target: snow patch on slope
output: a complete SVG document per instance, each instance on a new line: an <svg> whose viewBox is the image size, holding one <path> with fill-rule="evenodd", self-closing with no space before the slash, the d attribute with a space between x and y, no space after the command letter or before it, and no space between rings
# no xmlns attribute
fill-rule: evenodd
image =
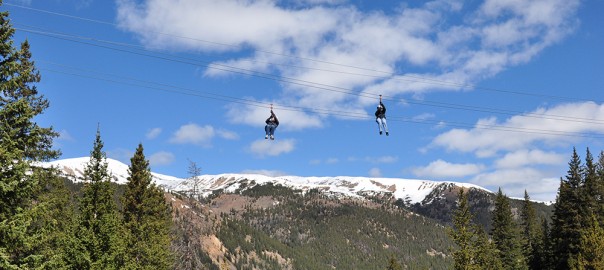
<svg viewBox="0 0 604 270"><path fill-rule="evenodd" d="M392 193L395 198L402 199L411 203L421 203L435 188L444 184L452 184L460 187L481 189L490 192L482 187L468 183L444 182L424 180L393 178L349 177L350 176L322 177L280 176L275 177L253 174L236 174L202 175L198 177L196 181L159 174L152 173L154 183L167 190L182 191L190 191L194 188L204 195L210 194L212 191L221 190L228 192L234 192L239 189L244 182L259 184L271 183L305 191L316 189L326 193L355 197L362 197L362 194L381 193ZM64 175L75 181L84 181L84 168L90 159L89 157L66 159L45 163L44 167L53 166L62 171ZM128 172L129 166L114 159L107 159L108 167L114 181L120 184L127 183Z"/></svg>

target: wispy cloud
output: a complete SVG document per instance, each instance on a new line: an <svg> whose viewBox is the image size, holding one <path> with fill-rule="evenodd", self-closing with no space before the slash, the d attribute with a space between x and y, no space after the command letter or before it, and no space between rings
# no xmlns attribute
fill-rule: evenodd
<svg viewBox="0 0 604 270"><path fill-rule="evenodd" d="M161 134L162 130L161 128L151 128L146 134L146 138L151 140L156 138Z"/></svg>
<svg viewBox="0 0 604 270"><path fill-rule="evenodd" d="M502 122L493 117L479 120L473 129L453 129L439 135L431 143L431 147L442 147L450 151L471 152L480 157L490 157L501 151L513 151L530 148L531 145L537 142L542 143L546 142L559 144L577 141L579 137L565 135L575 135L579 133L595 133L604 134L604 123L595 123L588 119L604 119L604 104L600 105L592 102L583 102L581 103L571 103L559 105L551 108L540 108L526 115L519 115L511 117ZM542 117L529 117L535 114Z"/></svg>
<svg viewBox="0 0 604 270"><path fill-rule="evenodd" d="M149 156L150 167L151 166L159 166L168 165L174 162L175 158L174 154L165 151L161 151L153 154Z"/></svg>
<svg viewBox="0 0 604 270"><path fill-rule="evenodd" d="M368 173L370 177L375 177L377 178L382 177L382 173L380 169L378 168L371 168Z"/></svg>
<svg viewBox="0 0 604 270"><path fill-rule="evenodd" d="M202 126L195 124L191 123L186 125L181 126L172 136L169 141L169 142L177 144L193 144L207 147L211 145L211 140L215 135L215 131L213 127L208 125Z"/></svg>
<svg viewBox="0 0 604 270"><path fill-rule="evenodd" d="M412 169L412 172L419 177L440 178L438 179L447 178L445 179L464 177L464 176L475 175L479 173L484 170L484 166L480 164L475 164L469 163L459 164L447 162L440 159L432 162L428 165L424 167L417 167Z"/></svg>
<svg viewBox="0 0 604 270"><path fill-rule="evenodd" d="M282 95L271 103L321 109L340 108L345 111L365 113L366 106L375 104L375 99L345 94L347 89L361 89L366 96L378 93L392 96L433 91L458 91L463 84L475 83L509 68L527 62L549 46L569 35L577 24L573 17L578 10L579 0L525 1L485 1L459 19L459 11L465 4L461 1L432 1L416 7L401 6L396 12L382 13L365 13L346 1L310 0L298 1L304 6L280 5L274 1L242 1L228 0L194 1L147 0L142 4L134 0L122 0L118 2L118 22L123 29L136 33L144 45L175 50L217 52L245 52L251 48L253 53L215 62L204 72L208 76L219 76L230 73L223 68L215 69L219 64L252 71L267 72L289 78L283 85ZM324 116L299 112L282 112L285 131L323 126ZM231 122L260 126L266 111L252 106L230 107ZM427 71L420 73L393 74L402 63L410 69L417 68ZM292 68L292 63L307 68ZM443 21L459 22L455 24L443 24ZM306 59L320 59L320 62Z"/></svg>
<svg viewBox="0 0 604 270"><path fill-rule="evenodd" d="M279 156L279 155L291 152L295 149L295 139L285 139L273 140L275 141L262 139L261 140L257 140L252 143L249 147L250 152L259 157L274 156Z"/></svg>
<svg viewBox="0 0 604 270"><path fill-rule="evenodd" d="M198 145L204 147L210 147L213 138L217 136L224 139L231 140L235 140L239 138L238 134L234 132L222 129L217 130L213 127L209 125L201 126L197 124L192 123L181 126L172 136L169 140L170 143L181 144L191 144Z"/></svg>
<svg viewBox="0 0 604 270"><path fill-rule="evenodd" d="M541 164L562 166L565 164L567 156L553 152L545 152L541 150L535 149L533 150L520 150L508 153L502 158L495 161L495 167L502 169L516 168L523 167L529 165L537 165Z"/></svg>

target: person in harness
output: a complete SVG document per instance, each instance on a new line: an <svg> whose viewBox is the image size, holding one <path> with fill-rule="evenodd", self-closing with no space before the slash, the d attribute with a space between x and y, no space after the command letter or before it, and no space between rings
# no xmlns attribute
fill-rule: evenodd
<svg viewBox="0 0 604 270"><path fill-rule="evenodd" d="M274 113L272 109L272 104L271 106L271 112L270 110L271 115L270 116L265 122L266 123L265 130L266 136L265 134L265 139L267 139L270 137L271 140L274 140L274 132L278 125L279 125L279 121Z"/></svg>
<svg viewBox="0 0 604 270"><path fill-rule="evenodd" d="M383 103L382 102L382 97L380 94L380 101L379 105L378 105L375 113L376 119L376 121L378 125L379 130L379 134L382 135L384 131L387 137L389 135L386 118L386 109Z"/></svg>

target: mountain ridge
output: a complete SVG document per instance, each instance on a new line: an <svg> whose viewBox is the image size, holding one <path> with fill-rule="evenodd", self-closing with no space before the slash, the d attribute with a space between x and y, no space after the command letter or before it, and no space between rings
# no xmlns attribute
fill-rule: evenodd
<svg viewBox="0 0 604 270"><path fill-rule="evenodd" d="M168 191L185 192L193 192L205 197L215 191L222 190L231 193L251 185L271 183L305 191L316 189L324 193L361 198L369 195L390 193L395 199L399 199L411 204L423 203L434 190L443 186L453 186L471 189L483 190L488 193L494 192L474 184L458 182L425 180L398 178L384 178L349 176L322 177L284 176L269 176L257 174L247 174L229 173L213 175L201 175L196 178L182 178L151 172L153 181L159 186ZM60 170L64 176L76 182L83 181L84 169L90 158L85 157L58 160L42 163L42 167L54 167ZM113 177L114 182L121 184L127 183L128 171L128 165L114 159L107 158L109 172ZM433 195L428 200L434 200Z"/></svg>

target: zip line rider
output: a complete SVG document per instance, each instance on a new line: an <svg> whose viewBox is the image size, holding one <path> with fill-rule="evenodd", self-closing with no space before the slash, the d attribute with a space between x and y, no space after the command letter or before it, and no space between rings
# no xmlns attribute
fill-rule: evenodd
<svg viewBox="0 0 604 270"><path fill-rule="evenodd" d="M386 115L386 109L383 103L382 102L382 95L380 95L380 102L375 113L376 119L377 125L378 123L379 133L381 136L384 130L386 134L387 137L389 135L386 118L385 113ZM383 127L383 131L382 130Z"/></svg>
<svg viewBox="0 0 604 270"><path fill-rule="evenodd" d="M279 122L277 118L272 109L272 103L271 105L271 112L270 110L271 115L270 116L265 122L266 123L265 130L266 136L265 134L265 139L267 139L270 137L271 140L274 140L274 132L277 127L279 124Z"/></svg>

